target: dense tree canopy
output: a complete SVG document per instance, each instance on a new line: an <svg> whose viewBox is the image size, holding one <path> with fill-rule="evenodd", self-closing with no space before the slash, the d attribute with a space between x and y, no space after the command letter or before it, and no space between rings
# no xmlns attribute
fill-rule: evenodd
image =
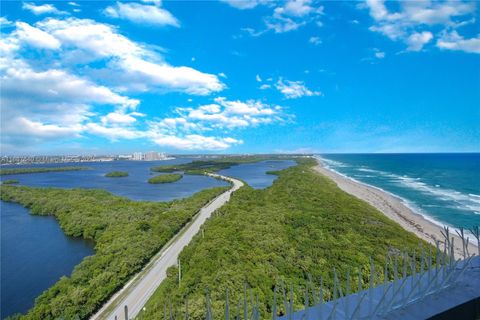
<svg viewBox="0 0 480 320"><path fill-rule="evenodd" d="M204 236L198 235L181 254L182 278L179 286L177 268L171 268L167 279L163 282L149 301L140 318L147 319L163 319L165 307L170 314L170 305L182 315L186 297L191 319L205 319L205 289L209 290L212 301L213 312L216 319L222 319L226 290L229 289L232 313L243 296L244 283L251 287L261 302L261 319L269 318L274 285L282 282L294 286L296 301L302 306L304 293L300 291L310 274L317 287L322 276L328 297L332 291L332 269L336 268L341 278L345 279L346 271L352 271L352 283L357 283L356 270L360 267L365 271L369 269L369 256L377 265L382 266L387 253L397 253L401 250L418 250L419 243L428 245L413 234L406 231L366 203L342 191L330 180L314 171L312 166L316 164L313 160L300 160L301 164L278 172L279 177L270 188L261 190L244 187L232 196L231 200L216 213L204 226ZM377 281L382 279L381 270L377 275ZM362 283L368 282L368 276L363 276Z"/></svg>
<svg viewBox="0 0 480 320"><path fill-rule="evenodd" d="M168 202L136 202L99 190L40 188L18 186L1 186L1 200L16 202L30 209L33 215L54 215L67 235L89 239L95 242L95 255L87 257L75 268L70 277L63 277L53 286L38 297L33 308L21 319L43 320L52 319L86 319L102 305L114 292L120 288L136 273L189 221L203 205L228 188L222 187L205 190L185 199Z"/></svg>
<svg viewBox="0 0 480 320"><path fill-rule="evenodd" d="M181 179L182 178L182 174L172 173L174 174L164 174L158 175L153 177L148 180L148 183L154 184L169 183L177 181Z"/></svg>

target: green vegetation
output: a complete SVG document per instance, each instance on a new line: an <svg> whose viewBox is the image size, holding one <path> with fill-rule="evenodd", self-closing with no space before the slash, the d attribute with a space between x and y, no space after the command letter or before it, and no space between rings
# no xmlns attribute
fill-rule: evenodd
<svg viewBox="0 0 480 320"><path fill-rule="evenodd" d="M2 181L3 186L4 185L13 184L18 184L19 182L18 180L12 179L8 179L10 180L6 180Z"/></svg>
<svg viewBox="0 0 480 320"><path fill-rule="evenodd" d="M86 170L90 168L86 167L70 166L65 166L67 167L44 167L24 168L2 169L0 169L0 175L26 174L31 173L38 173L53 172L74 171Z"/></svg>
<svg viewBox="0 0 480 320"><path fill-rule="evenodd" d="M95 241L95 255L87 257L75 268L70 277L63 277L53 286L44 292L36 299L34 307L20 319L44 320L53 319L86 319L91 315L149 261L184 225L188 223L200 208L213 198L228 189L227 187L214 188L202 191L188 198L169 202L135 202L101 190L37 188L18 186L0 186L1 200L16 202L30 209L33 215L54 215L64 232L70 236L81 237Z"/></svg>
<svg viewBox="0 0 480 320"><path fill-rule="evenodd" d="M162 174L153 177L148 180L148 183L155 184L167 183L171 183L179 180L182 178L182 174Z"/></svg>
<svg viewBox="0 0 480 320"><path fill-rule="evenodd" d="M111 172L110 172L106 174L105 173L105 177L127 177L129 175L128 172L120 171L113 171Z"/></svg>
<svg viewBox="0 0 480 320"><path fill-rule="evenodd" d="M232 166L244 163L250 163L262 161L270 159L278 158L274 156L224 156L218 158L206 160L199 160L188 163L176 165L169 165L159 166L151 168L152 171L157 172L168 172L183 171L187 174L201 174L217 172L217 171L230 168Z"/></svg>
<svg viewBox="0 0 480 320"><path fill-rule="evenodd" d="M205 290L208 289L215 320L223 317L225 294L227 287L232 315L243 296L243 289L245 281L259 299L262 319L270 318L274 286L282 282L294 288L296 308L301 308L304 295L302 289L310 275L318 289L321 276L323 279L327 298L331 296L333 281L332 268L336 269L344 283L347 271L351 271L352 283L358 283L358 267L362 268L364 275L361 280L364 286L368 283L369 256L379 268L375 279L381 282L384 259L387 254L398 255L401 250L418 250L419 243L425 247L429 245L405 230L368 204L342 191L330 180L314 171L312 167L317 163L312 159L300 159L299 165L277 172L279 178L268 189L256 190L246 186L237 191L227 203L204 226L204 236L197 235L188 247L181 252L182 279L179 286L177 268L169 269L167 278L160 286L146 305L146 311L141 314L141 319L163 319L165 307L170 313L170 307L182 317L186 298L191 319L206 319Z"/></svg>

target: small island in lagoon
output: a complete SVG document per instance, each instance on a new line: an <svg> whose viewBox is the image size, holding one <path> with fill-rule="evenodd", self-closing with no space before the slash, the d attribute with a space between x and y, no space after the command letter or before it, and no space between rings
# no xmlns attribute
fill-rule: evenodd
<svg viewBox="0 0 480 320"><path fill-rule="evenodd" d="M171 183L179 180L184 176L181 174L173 173L175 174L164 174L158 175L153 177L148 180L148 183L152 184Z"/></svg>
<svg viewBox="0 0 480 320"><path fill-rule="evenodd" d="M128 172L122 171L113 171L111 172L110 172L106 174L105 173L105 177L125 177L129 176Z"/></svg>
<svg viewBox="0 0 480 320"><path fill-rule="evenodd" d="M10 179L8 180L2 181L1 184L6 185L14 184L18 184L19 182L19 181L14 179Z"/></svg>

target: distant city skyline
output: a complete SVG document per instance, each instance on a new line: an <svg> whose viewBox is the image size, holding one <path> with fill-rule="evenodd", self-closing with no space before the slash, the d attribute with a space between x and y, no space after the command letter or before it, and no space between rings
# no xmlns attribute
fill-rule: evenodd
<svg viewBox="0 0 480 320"><path fill-rule="evenodd" d="M152 150L174 154L311 153L480 152L480 42L478 18L479 6L475 1L418 1L387 2L380 0L361 2L325 2L309 0L292 0L281 2L223 0L218 2L166 2L145 0L136 3L111 1L39 2L1 1L0 75L2 83L1 100L1 155L122 154Z"/></svg>

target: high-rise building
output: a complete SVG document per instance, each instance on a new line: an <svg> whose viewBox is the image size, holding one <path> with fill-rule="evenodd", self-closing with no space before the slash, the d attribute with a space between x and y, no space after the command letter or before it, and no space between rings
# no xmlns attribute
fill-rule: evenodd
<svg viewBox="0 0 480 320"><path fill-rule="evenodd" d="M148 151L150 152L146 152L144 156L144 160L148 161L163 160L167 157L166 156L165 154L153 151Z"/></svg>
<svg viewBox="0 0 480 320"><path fill-rule="evenodd" d="M140 161L144 159L143 154L140 152L134 152L132 155L132 160Z"/></svg>

